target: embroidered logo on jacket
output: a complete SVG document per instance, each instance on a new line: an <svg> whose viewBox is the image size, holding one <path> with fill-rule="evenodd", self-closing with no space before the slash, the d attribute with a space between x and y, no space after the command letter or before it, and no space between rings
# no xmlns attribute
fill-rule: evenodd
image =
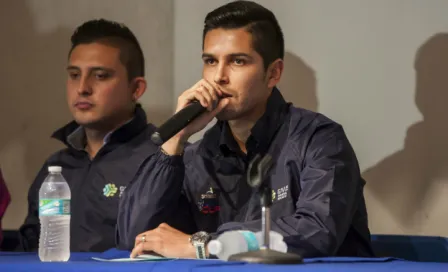
<svg viewBox="0 0 448 272"><path fill-rule="evenodd" d="M210 187L209 191L208 191L204 194L201 195L200 199L197 204L200 212L204 214L213 214L220 211L220 207L217 195L213 192L213 188Z"/></svg>
<svg viewBox="0 0 448 272"><path fill-rule="evenodd" d="M288 189L288 185L282 187L277 190L277 200L281 200L286 198L288 193L289 187Z"/></svg>
<svg viewBox="0 0 448 272"><path fill-rule="evenodd" d="M126 188L126 186L120 186L119 189L120 191L119 196L121 199L121 197L124 192Z"/></svg>
<svg viewBox="0 0 448 272"><path fill-rule="evenodd" d="M108 185L107 183L103 189L103 192L104 196L108 197L112 197L116 194L118 190L116 186L114 185L116 184L113 184L109 183Z"/></svg>

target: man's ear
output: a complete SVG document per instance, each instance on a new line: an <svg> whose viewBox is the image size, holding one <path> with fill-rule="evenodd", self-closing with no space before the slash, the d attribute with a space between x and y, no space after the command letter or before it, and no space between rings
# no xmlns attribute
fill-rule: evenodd
<svg viewBox="0 0 448 272"><path fill-rule="evenodd" d="M136 101L145 93L147 85L146 80L142 77L137 77L133 79L131 83L132 86L131 86L133 93L133 100Z"/></svg>
<svg viewBox="0 0 448 272"><path fill-rule="evenodd" d="M282 59L277 59L268 66L267 73L266 72L267 86L268 88L272 88L277 85L281 78L282 73L284 68L284 63Z"/></svg>

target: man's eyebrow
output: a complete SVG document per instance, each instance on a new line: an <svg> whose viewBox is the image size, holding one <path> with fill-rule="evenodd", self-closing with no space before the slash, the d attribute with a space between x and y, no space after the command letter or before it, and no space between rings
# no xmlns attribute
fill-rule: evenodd
<svg viewBox="0 0 448 272"><path fill-rule="evenodd" d="M203 53L202 56L203 60L205 58L214 58L214 55L209 53Z"/></svg>
<svg viewBox="0 0 448 272"><path fill-rule="evenodd" d="M237 57L241 57L252 58L249 54L241 52L237 52L239 53L234 53L227 55L233 58ZM214 58L216 57L212 54L208 53L203 53L202 56L202 58Z"/></svg>
<svg viewBox="0 0 448 272"><path fill-rule="evenodd" d="M233 53L229 55L234 58L237 57L241 57L252 58L249 54L245 53L241 53L243 52L239 53Z"/></svg>
<svg viewBox="0 0 448 272"><path fill-rule="evenodd" d="M68 65L70 66L67 66L66 70L68 71L69 70L80 70L80 68L76 66L72 65Z"/></svg>
<svg viewBox="0 0 448 272"><path fill-rule="evenodd" d="M112 72L116 71L114 69L101 66L92 66L94 67L89 67L89 70L94 71L103 71ZM72 65L68 65L66 69L67 71L71 70L75 70L79 71L80 69L79 67Z"/></svg>

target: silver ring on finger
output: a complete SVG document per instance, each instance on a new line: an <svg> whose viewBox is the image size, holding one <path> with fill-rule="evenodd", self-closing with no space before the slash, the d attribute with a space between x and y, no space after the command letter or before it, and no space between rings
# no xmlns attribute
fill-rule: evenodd
<svg viewBox="0 0 448 272"><path fill-rule="evenodd" d="M146 242L146 234L143 234L140 239L141 242L144 243Z"/></svg>

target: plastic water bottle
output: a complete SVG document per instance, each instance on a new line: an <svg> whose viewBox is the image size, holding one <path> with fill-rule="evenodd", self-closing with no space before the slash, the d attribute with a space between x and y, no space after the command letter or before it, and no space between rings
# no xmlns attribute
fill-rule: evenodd
<svg viewBox="0 0 448 272"><path fill-rule="evenodd" d="M39 257L42 262L66 262L70 257L70 205L71 193L68 185L61 173L63 169L59 166L50 166L48 169L49 173L42 185L39 192L39 216L41 228L40 230L39 251Z"/></svg>
<svg viewBox="0 0 448 272"><path fill-rule="evenodd" d="M209 253L218 257L219 259L227 261L231 255L251 251L255 251L260 249L262 243L262 239L261 232L254 233L250 231L229 231L223 233L216 239L209 242L207 246ZM270 249L282 252L287 252L287 247L285 243L281 234L271 231L270 234Z"/></svg>
<svg viewBox="0 0 448 272"><path fill-rule="evenodd" d="M286 253L287 251L287 244L284 242L283 237L280 233L274 231L270 231L269 246L270 249L273 250L280 252ZM263 236L261 231L257 232L255 235L259 243L260 248L262 247L263 243Z"/></svg>

